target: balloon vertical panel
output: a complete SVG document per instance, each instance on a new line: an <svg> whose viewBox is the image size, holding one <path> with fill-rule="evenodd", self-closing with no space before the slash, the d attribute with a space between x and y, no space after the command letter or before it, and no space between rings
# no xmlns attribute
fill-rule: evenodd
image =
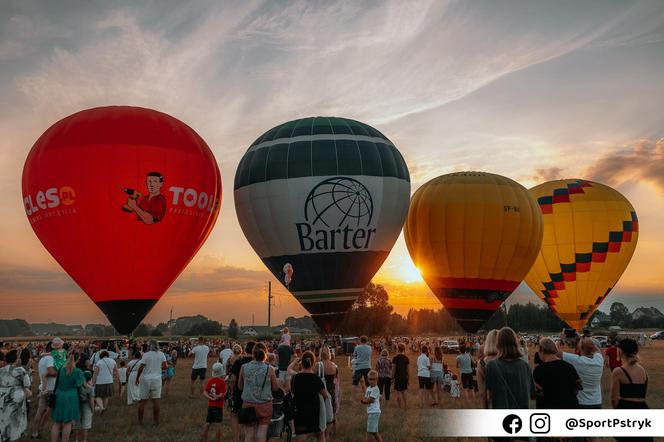
<svg viewBox="0 0 664 442"><path fill-rule="evenodd" d="M544 219L545 231L545 240L537 260L526 280L531 289L548 304L552 311L574 328L581 329L613 288L626 268L634 252L638 237L638 218L634 209L627 199L609 186L583 179L570 179L547 182L530 189L530 193L536 198Z"/></svg>
<svg viewBox="0 0 664 442"><path fill-rule="evenodd" d="M26 161L23 177L23 194L26 213L33 229L46 248L78 284L104 312L120 333L130 333L173 282L198 250L214 225L220 208L221 180L214 156L203 140L190 128L175 118L153 110L122 106L83 110L56 123L35 143ZM43 203L45 193L53 195L51 206Z"/></svg>

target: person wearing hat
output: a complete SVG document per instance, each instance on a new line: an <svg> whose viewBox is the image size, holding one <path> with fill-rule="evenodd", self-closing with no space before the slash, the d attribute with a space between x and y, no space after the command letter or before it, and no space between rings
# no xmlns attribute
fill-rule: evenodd
<svg viewBox="0 0 664 442"><path fill-rule="evenodd" d="M226 372L222 363L217 362L212 365L212 377L208 380L204 390L203 395L208 401L208 409L206 421L203 432L202 440L207 442L210 427L214 425L216 430L216 440L221 441L221 425L223 417L224 398L227 391L227 386L225 378Z"/></svg>

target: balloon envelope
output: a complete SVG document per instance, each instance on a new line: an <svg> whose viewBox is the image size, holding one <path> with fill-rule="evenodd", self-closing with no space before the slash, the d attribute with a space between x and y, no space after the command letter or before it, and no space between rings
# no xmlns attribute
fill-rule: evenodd
<svg viewBox="0 0 664 442"><path fill-rule="evenodd" d="M638 219L634 208L626 198L611 187L595 182L578 179L549 181L534 187L529 191L538 202L544 222L544 238L536 262L526 278L526 282L533 291L548 304L550 309L561 319L577 330L581 329L613 288L626 268L634 252L638 237Z"/></svg>
<svg viewBox="0 0 664 442"><path fill-rule="evenodd" d="M384 261L398 236L408 209L410 186L408 170L401 155L392 142L374 128L353 120L329 117L316 117L291 121L271 129L256 140L242 158L235 176L235 207L242 230L255 251L270 270L307 310L323 332L333 331Z"/></svg>
<svg viewBox="0 0 664 442"><path fill-rule="evenodd" d="M213 154L200 136L184 123L168 115L149 109L121 106L84 110L58 121L37 140L26 160L23 173L23 202L31 226L47 250L106 315L113 326L122 334L131 333L168 288L201 246L216 221L221 197L221 179Z"/></svg>
<svg viewBox="0 0 664 442"><path fill-rule="evenodd" d="M536 258L542 238L542 220L536 203L523 186L508 178L485 172L460 172L437 177L423 185L413 196L404 230L404 235L410 255L426 283L463 329L470 333L476 332L521 282Z"/></svg>

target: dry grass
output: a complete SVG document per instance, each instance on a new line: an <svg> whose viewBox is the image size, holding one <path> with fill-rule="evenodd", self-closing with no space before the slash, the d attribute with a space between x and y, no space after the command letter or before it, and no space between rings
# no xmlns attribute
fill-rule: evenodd
<svg viewBox="0 0 664 442"><path fill-rule="evenodd" d="M201 431L206 415L206 400L189 398L189 376L192 359L179 359L176 376L170 395L162 401L162 424L156 428L151 422L151 407L149 403L146 412L146 424L142 427L137 424L137 406L125 406L126 402L114 397L109 410L102 416L95 415L89 440L109 442L122 441L200 441ZM411 387L408 393L408 397L410 409L405 413L398 411L393 397L388 405L383 401L380 431L385 441L413 441L424 440L417 436L420 422L417 382L415 371L411 369ZM351 401L351 375L345 356L336 361L340 364L342 384L342 402L338 419L336 441L355 441L364 440L366 424L366 409L358 403ZM664 342L656 342L651 346L642 350L642 360L649 373L649 384L648 401L651 408L664 408ZM479 404L478 400L471 398L453 399L446 395L441 408L476 408ZM225 410L222 428L222 441L232 441L229 410ZM609 372L605 370L603 382L605 407L608 407ZM416 355L408 353L411 360L411 368L415 361ZM448 362L452 362L453 356L446 355ZM45 435L42 440L47 440Z"/></svg>

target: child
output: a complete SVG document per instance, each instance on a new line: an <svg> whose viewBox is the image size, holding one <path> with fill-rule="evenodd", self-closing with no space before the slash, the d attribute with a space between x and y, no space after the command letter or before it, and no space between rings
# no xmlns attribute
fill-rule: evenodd
<svg viewBox="0 0 664 442"><path fill-rule="evenodd" d="M366 441L369 442L373 439L378 442L382 442L382 438L378 430L378 426L381 412L380 405L380 391L377 385L378 381L378 372L374 370L370 370L368 376L369 386L365 393L365 397L359 401L367 406L367 430Z"/></svg>
<svg viewBox="0 0 664 442"><path fill-rule="evenodd" d="M208 399L208 409L206 422L202 437L202 441L207 442L210 426L215 425L216 431L216 438L217 442L221 441L221 426L223 414L224 398L227 391L227 385L225 379L225 369L221 363L217 362L212 365L212 373L213 377L209 379L202 395Z"/></svg>
<svg viewBox="0 0 664 442"><path fill-rule="evenodd" d="M74 422L73 428L77 433L76 441L87 442L87 432L91 429L94 404L94 389L91 384L92 372L87 370L84 372L85 382L80 388L79 393L80 420Z"/></svg>
<svg viewBox="0 0 664 442"><path fill-rule="evenodd" d="M120 363L120 367L118 370L118 375L120 384L119 391L119 395L121 399L124 391L127 381L127 372L126 361L121 359Z"/></svg>
<svg viewBox="0 0 664 442"><path fill-rule="evenodd" d="M452 374L452 378L450 382L450 393L451 397L455 398L459 398L460 396L460 392L457 375L456 374Z"/></svg>

